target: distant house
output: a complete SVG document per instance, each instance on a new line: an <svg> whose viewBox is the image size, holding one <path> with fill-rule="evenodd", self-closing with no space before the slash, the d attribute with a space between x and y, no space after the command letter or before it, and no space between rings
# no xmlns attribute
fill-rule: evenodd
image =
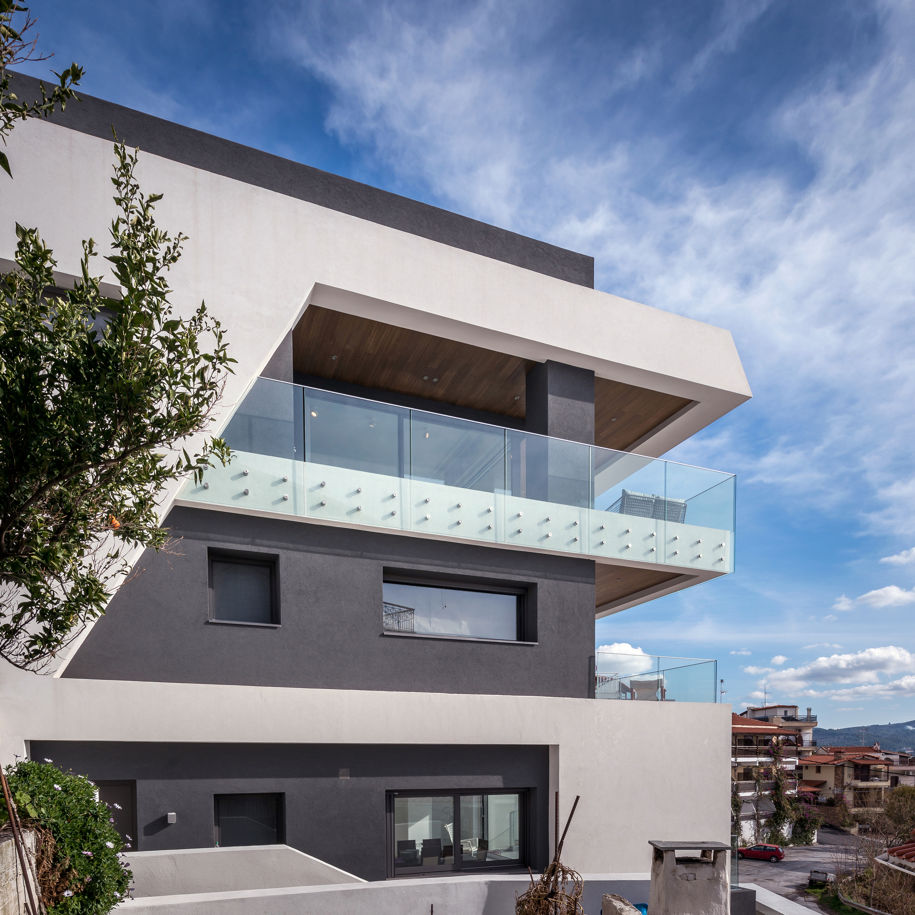
<svg viewBox="0 0 915 915"><path fill-rule="evenodd" d="M801 795L822 802L832 799L843 801L852 812L884 807L886 790L891 787L889 769L891 763L874 751L862 752L868 748L854 747L835 747L800 759L802 778L799 790Z"/></svg>
<svg viewBox="0 0 915 915"><path fill-rule="evenodd" d="M799 755L803 756L814 751L815 743L813 736L814 729L817 725L817 716L813 713L811 708L807 706L805 715L799 714L799 707L795 705L770 705L761 707L749 707L742 713L743 717L767 722L797 733L799 739L797 743Z"/></svg>
<svg viewBox="0 0 915 915"><path fill-rule="evenodd" d="M732 796L736 798L735 807L739 804L738 823L733 824L741 842L756 842L768 839L769 821L774 811L773 795L776 789L777 768L781 771L786 780L786 794L793 796L797 792L798 732L765 721L732 714ZM791 834L786 830L785 837Z"/></svg>

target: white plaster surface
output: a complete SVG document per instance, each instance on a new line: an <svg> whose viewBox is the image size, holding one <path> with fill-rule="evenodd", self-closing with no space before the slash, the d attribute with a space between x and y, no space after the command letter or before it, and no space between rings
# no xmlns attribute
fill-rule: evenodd
<svg viewBox="0 0 915 915"><path fill-rule="evenodd" d="M138 852L125 853L125 857L133 874L134 890L135 898L236 891L300 886L365 883L362 879L286 845L267 845Z"/></svg>
<svg viewBox="0 0 915 915"><path fill-rule="evenodd" d="M6 666L0 669L0 693L3 697L0 763L25 752L28 740L281 743L515 744L553 746L551 773L565 812L576 795L583 796L565 847L565 857L580 870L595 873L612 871L643 872L650 868L649 839L673 839L687 835L723 842L729 841L730 706L707 703L641 702L513 696L463 695L136 682L37 677Z"/></svg>
<svg viewBox="0 0 915 915"><path fill-rule="evenodd" d="M294 887L273 890L158 897L127 901L119 907L135 915L248 915L267 913L274 915L404 915L409 912L424 915L433 907L436 915L503 915L514 910L515 899L529 887L529 878L517 875L488 875L413 879L367 883L352 886ZM585 874L584 906L587 913L599 912L601 895L606 892L614 892L642 902L648 898L648 879L646 874Z"/></svg>

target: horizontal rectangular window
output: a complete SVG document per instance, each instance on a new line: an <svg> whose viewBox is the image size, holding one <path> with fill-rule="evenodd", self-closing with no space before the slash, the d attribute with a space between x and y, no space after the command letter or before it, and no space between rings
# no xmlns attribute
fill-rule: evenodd
<svg viewBox="0 0 915 915"><path fill-rule="evenodd" d="M527 862L524 823L527 792L480 792L467 791L445 794L418 794L390 793L389 804L392 828L391 847L393 858L391 872L395 876L524 866Z"/></svg>
<svg viewBox="0 0 915 915"><path fill-rule="evenodd" d="M489 590L483 587L462 587L433 583L426 584L385 579L383 586L383 626L385 631L426 635L514 641L525 640L525 592L519 589L507 589Z"/></svg>
<svg viewBox="0 0 915 915"><path fill-rule="evenodd" d="M215 796L215 844L220 847L254 845L281 844L284 840L283 794L232 794Z"/></svg>
<svg viewBox="0 0 915 915"><path fill-rule="evenodd" d="M209 553L210 617L212 621L257 624L277 624L279 620L276 581L276 559L269 557L218 552Z"/></svg>

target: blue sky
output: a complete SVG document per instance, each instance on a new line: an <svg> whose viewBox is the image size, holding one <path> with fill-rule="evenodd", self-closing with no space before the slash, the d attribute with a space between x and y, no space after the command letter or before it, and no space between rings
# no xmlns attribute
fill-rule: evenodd
<svg viewBox="0 0 915 915"><path fill-rule="evenodd" d="M730 702L789 701L815 708L824 727L915 719L915 199L915 3L860 0L715 0L688 2L485 0L464 3L366 2L62 2L35 3L42 48L56 52L53 62L29 66L37 76L76 59L87 68L84 91L596 256L597 288L732 329L756 398L669 456L739 474L737 574L606 619L597 626L597 644L628 643L647 652L718 658Z"/></svg>

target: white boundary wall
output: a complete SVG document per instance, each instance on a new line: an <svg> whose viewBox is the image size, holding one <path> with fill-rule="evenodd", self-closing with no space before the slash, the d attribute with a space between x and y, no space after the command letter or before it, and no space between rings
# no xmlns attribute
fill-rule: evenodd
<svg viewBox="0 0 915 915"><path fill-rule="evenodd" d="M648 839L698 838L729 842L730 706L707 703L647 702L554 698L252 687L69 679L18 675L8 667L0 669L3 715L0 762L25 752L28 740L191 742L509 745L545 745L551 747L551 790L560 789L562 810L567 812L576 794L583 796L565 847L565 859L580 872L644 872L650 865Z"/></svg>

